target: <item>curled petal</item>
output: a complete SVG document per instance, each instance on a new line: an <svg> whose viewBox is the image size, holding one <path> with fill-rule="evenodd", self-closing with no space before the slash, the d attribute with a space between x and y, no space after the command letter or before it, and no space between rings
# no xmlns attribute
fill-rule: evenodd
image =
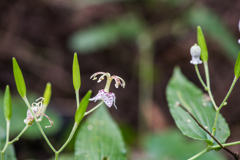
<svg viewBox="0 0 240 160"><path fill-rule="evenodd" d="M94 80L98 79L95 77L100 74L105 75L107 74L104 72L97 72L95 73L89 78Z"/></svg>
<svg viewBox="0 0 240 160"><path fill-rule="evenodd" d="M49 121L51 125L49 126L45 126L45 128L48 128L53 126L54 122L45 114L44 115Z"/></svg>
<svg viewBox="0 0 240 160"><path fill-rule="evenodd" d="M100 76L99 80L96 82L99 83L103 80L104 80L104 76L107 76L104 74L101 76Z"/></svg>
<svg viewBox="0 0 240 160"><path fill-rule="evenodd" d="M115 86L117 89L120 84L124 89L125 87L125 81L120 77L115 75L113 76L112 76L115 81Z"/></svg>

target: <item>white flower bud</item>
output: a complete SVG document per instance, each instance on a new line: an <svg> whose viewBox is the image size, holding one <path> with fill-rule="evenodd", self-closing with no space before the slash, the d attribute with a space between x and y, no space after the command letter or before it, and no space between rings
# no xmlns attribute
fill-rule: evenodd
<svg viewBox="0 0 240 160"><path fill-rule="evenodd" d="M239 22L238 27L240 33L240 19ZM239 45L240 43L240 38L238 41Z"/></svg>
<svg viewBox="0 0 240 160"><path fill-rule="evenodd" d="M239 23L238 26L240 32L240 21L239 19Z"/></svg>
<svg viewBox="0 0 240 160"><path fill-rule="evenodd" d="M192 61L191 59L190 63L195 65L200 64L203 62L200 60L201 48L196 44L194 45L190 48L190 53L192 57Z"/></svg>

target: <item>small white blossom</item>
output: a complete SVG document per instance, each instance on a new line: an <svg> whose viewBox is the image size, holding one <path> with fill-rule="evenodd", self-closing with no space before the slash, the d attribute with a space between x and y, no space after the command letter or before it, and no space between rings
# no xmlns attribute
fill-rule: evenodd
<svg viewBox="0 0 240 160"><path fill-rule="evenodd" d="M124 89L125 85L125 81L120 77L115 75L111 76L109 73L103 72L96 72L98 73L94 73L90 78L91 79L96 80L98 79L98 83L102 81L106 75L107 79L107 81L104 89L99 90L98 94L94 97L89 99L91 101L97 102L95 101L99 100L103 100L105 104L109 107L111 107L113 104L117 110L117 106L115 104L116 97L114 93L110 92L109 91L110 85L113 79L115 80L115 87L118 88L120 84ZM102 75L99 78L99 80L96 76L98 75Z"/></svg>
<svg viewBox="0 0 240 160"><path fill-rule="evenodd" d="M43 98L41 97L35 101L41 100L39 101L41 102L35 103L36 102L32 103L32 105L31 109L34 114L35 114L36 118L37 118L42 115L43 106L42 105ZM35 119L34 118L34 117L31 112L29 108L27 111L27 116L25 120L24 118L24 123L26 123L26 124L31 126ZM45 117L48 118L48 119L51 124L50 126L46 126L46 128L51 127L53 125L53 121L46 115L44 114Z"/></svg>
<svg viewBox="0 0 240 160"><path fill-rule="evenodd" d="M240 33L240 19L239 22L238 27ZM240 38L238 41L239 45L240 43Z"/></svg>
<svg viewBox="0 0 240 160"><path fill-rule="evenodd" d="M200 64L203 62L200 60L201 48L196 44L194 45L190 48L190 53L192 57L192 61L191 59L190 63L195 65Z"/></svg>

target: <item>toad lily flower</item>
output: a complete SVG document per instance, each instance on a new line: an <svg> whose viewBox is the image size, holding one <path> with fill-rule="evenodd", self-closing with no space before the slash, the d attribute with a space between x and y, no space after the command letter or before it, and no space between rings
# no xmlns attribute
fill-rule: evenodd
<svg viewBox="0 0 240 160"><path fill-rule="evenodd" d="M201 48L196 44L194 45L190 48L190 53L192 57L192 60L189 62L195 65L200 64L203 62L200 60Z"/></svg>
<svg viewBox="0 0 240 160"><path fill-rule="evenodd" d="M43 107L42 102L44 99L45 98L41 97L35 101L40 101L37 103L32 103L32 107L31 108L36 117L37 118L42 115L42 113ZM24 121L25 124L26 122L26 124L31 126L35 119L34 118L34 117L31 112L29 108L27 111L27 117ZM49 121L51 125L49 126L45 126L45 128L52 127L53 123L53 122L48 116L44 114L45 117L48 118Z"/></svg>
<svg viewBox="0 0 240 160"><path fill-rule="evenodd" d="M103 100L105 104L109 107L111 107L114 103L114 105L117 110L117 105L116 107L115 102L116 98L114 93L109 92L110 85L113 79L115 80L115 87L118 88L120 84L124 89L125 85L125 81L120 77L115 75L111 76L109 73L103 72L99 72L95 73L89 78L95 80L98 78L95 76L100 75L101 75L98 80L97 82L99 83L100 82L103 80L104 80L105 75L107 77L107 81L104 89L99 90L98 94L94 97L88 100L96 102L98 100Z"/></svg>

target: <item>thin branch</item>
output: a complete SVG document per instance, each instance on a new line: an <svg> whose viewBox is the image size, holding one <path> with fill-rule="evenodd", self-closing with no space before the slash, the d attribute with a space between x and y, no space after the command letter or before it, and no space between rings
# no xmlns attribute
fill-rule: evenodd
<svg viewBox="0 0 240 160"><path fill-rule="evenodd" d="M228 149L223 146L211 133L200 124L196 118L192 115L190 111L189 111L183 106L179 103L178 102L178 106L179 106L189 114L194 120L203 130L209 134L209 136L210 136L220 145L218 146L222 146L220 147L225 150L231 154L232 155L233 155L236 160L239 160L239 154L237 152L235 153Z"/></svg>

